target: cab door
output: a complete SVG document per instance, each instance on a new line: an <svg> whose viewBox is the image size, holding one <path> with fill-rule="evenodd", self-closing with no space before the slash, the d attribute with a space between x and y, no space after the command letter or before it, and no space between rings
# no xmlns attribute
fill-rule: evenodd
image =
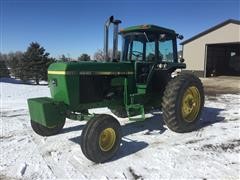
<svg viewBox="0 0 240 180"><path fill-rule="evenodd" d="M131 44L130 42L130 48L128 55L128 59L132 61L134 64L135 75L135 79L137 84L146 85L148 80L149 74L152 68L156 61L156 42L154 41L143 41L136 39L137 40L133 40Z"/></svg>

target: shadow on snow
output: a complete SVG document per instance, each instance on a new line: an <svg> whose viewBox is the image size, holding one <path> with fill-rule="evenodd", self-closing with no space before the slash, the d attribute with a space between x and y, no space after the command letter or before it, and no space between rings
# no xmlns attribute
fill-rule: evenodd
<svg viewBox="0 0 240 180"><path fill-rule="evenodd" d="M113 157L110 161L114 161L118 159L122 158L140 151L148 146L148 143L146 142L141 141L133 140L127 137L126 136L140 132L142 132L148 130L142 135L150 135L154 131L158 131L156 132L158 133L154 132L154 136L163 134L167 129L165 128L165 124L160 113L156 114L156 112L152 112L153 116L141 122L136 121L128 123L122 126L122 140L120 149L117 155ZM224 117L220 116L220 112L224 110L225 109L214 108L208 107L204 107L203 110L197 129L201 129L207 126L224 121ZM79 125L77 126L65 128L63 129L62 133L67 133L73 131L78 131L83 129L85 125ZM80 144L81 139L80 137L82 136L78 136L70 139L69 140L75 143Z"/></svg>
<svg viewBox="0 0 240 180"><path fill-rule="evenodd" d="M199 129L203 128L207 126L211 126L213 124L223 122L225 119L225 117L222 117L220 114L220 112L224 110L224 109L208 107L204 107L201 116L199 123L198 128Z"/></svg>

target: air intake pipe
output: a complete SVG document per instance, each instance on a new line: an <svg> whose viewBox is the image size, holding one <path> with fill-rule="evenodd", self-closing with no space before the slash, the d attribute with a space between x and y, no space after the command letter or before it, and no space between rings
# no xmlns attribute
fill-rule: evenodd
<svg viewBox="0 0 240 180"><path fill-rule="evenodd" d="M112 16L111 15L105 23L104 28L104 57L106 61L110 61L110 59L108 49L108 45L109 39L108 41L109 35L109 28L112 22L114 24L113 41L113 50L112 57L112 61L116 61L117 60L118 46L118 25L122 22L119 20L114 20L114 17Z"/></svg>

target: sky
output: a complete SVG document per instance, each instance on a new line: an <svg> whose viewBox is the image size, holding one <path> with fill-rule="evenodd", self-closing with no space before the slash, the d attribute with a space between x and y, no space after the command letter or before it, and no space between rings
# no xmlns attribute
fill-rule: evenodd
<svg viewBox="0 0 240 180"><path fill-rule="evenodd" d="M183 35L185 40L207 29L228 19L240 19L240 0L147 0L105 0L101 1L93 0L44 0L0 0L0 52L5 53L19 51L25 51L31 42L37 42L46 49L52 57L58 57L63 54L76 59L80 54L85 53L92 55L99 49L103 49L103 25L107 18L112 15L117 19L123 20L121 25L120 23L120 28L142 24L153 24L173 29L178 33ZM110 33L110 42L112 37Z"/></svg>

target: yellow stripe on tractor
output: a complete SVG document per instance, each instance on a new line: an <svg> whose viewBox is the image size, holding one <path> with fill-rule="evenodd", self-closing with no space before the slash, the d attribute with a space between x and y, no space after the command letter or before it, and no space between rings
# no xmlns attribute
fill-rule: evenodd
<svg viewBox="0 0 240 180"><path fill-rule="evenodd" d="M90 71L83 71L79 72L75 71L48 71L48 74L61 75L130 75L134 73L132 72L106 72Z"/></svg>
<svg viewBox="0 0 240 180"><path fill-rule="evenodd" d="M66 73L66 71L48 71L48 74L63 75L67 74Z"/></svg>

